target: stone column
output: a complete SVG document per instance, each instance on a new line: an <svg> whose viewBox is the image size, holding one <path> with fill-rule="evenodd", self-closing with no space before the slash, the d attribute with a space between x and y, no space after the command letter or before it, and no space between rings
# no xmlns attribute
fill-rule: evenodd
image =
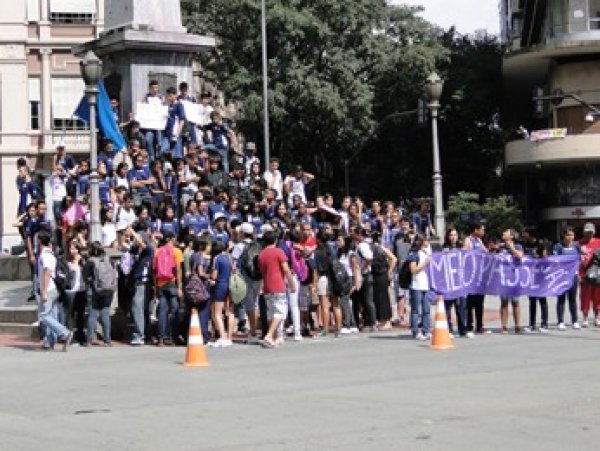
<svg viewBox="0 0 600 451"><path fill-rule="evenodd" d="M49 2L46 0L37 0L40 4L40 22L48 22L49 20Z"/></svg>
<svg viewBox="0 0 600 451"><path fill-rule="evenodd" d="M44 136L52 130L51 116L51 63L50 58L52 51L48 48L40 48L41 60L41 75L40 79L42 112L42 129Z"/></svg>

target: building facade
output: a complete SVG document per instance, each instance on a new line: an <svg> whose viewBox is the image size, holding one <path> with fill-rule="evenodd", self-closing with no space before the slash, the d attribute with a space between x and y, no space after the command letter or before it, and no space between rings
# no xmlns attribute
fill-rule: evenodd
<svg viewBox="0 0 600 451"><path fill-rule="evenodd" d="M14 0L0 10L0 194L2 201L0 212L1 251L5 252L21 241L17 230L12 226L16 217L18 197L15 184L17 158L26 157L31 167L41 172L49 168L50 155L54 152L57 142L64 142L69 153L89 153L89 134L84 123L73 118L72 114L83 94L84 86L79 70L79 61L71 52L72 47L98 37L103 28L104 0Z"/></svg>
<svg viewBox="0 0 600 451"><path fill-rule="evenodd" d="M530 131L551 128L567 128L567 136L563 138L538 140L520 139L509 142L505 149L505 165L507 177L526 213L527 222L539 224L545 234L556 238L564 226L571 225L577 228L590 221L600 225L600 116L590 115L594 106L600 105L600 0L502 0L500 4L502 38L506 48L503 69L506 99L504 117L515 127L522 126ZM534 118L534 91L541 87L546 95L568 94L561 100L544 102L541 117ZM573 95L582 100L578 101L567 95Z"/></svg>

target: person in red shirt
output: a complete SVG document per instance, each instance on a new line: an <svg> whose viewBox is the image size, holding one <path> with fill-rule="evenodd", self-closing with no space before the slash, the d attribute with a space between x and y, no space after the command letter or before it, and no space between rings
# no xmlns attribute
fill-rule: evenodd
<svg viewBox="0 0 600 451"><path fill-rule="evenodd" d="M268 331L261 343L264 348L271 348L275 347L277 329L282 320L286 319L288 305L287 292L295 293L297 289L295 281L288 264L288 260L285 254L281 249L276 247L277 239L277 235L272 231L267 231L263 236L265 247L258 256L258 263L263 279L263 292L267 305L270 324Z"/></svg>
<svg viewBox="0 0 600 451"><path fill-rule="evenodd" d="M583 317L581 324L583 328L588 326L588 315L591 306L595 316L595 325L600 327L600 287L589 283L585 281L585 273L591 264L595 251L600 248L600 239L594 237L596 230L593 223L585 223L583 231L583 237L580 241L580 245L582 252L582 261L579 272L581 283L581 290L580 294L581 304L581 309Z"/></svg>

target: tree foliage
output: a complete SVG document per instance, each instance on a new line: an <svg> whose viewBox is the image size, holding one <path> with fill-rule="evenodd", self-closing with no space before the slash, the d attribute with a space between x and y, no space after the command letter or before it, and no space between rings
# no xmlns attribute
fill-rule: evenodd
<svg viewBox="0 0 600 451"><path fill-rule="evenodd" d="M328 190L343 187L343 160L352 155L358 155L351 167L352 191L370 197L426 196L431 194L431 137L429 129L417 129L415 115L402 113L415 109L427 76L434 68L447 80L442 101L444 109L439 129L446 194L462 189L492 191L502 140L493 127L499 101L501 50L496 39L484 34L473 37L461 37L453 29L443 30L419 17L420 7L388 4L387 0L267 0L269 103L273 153L290 164L302 163L312 170L317 166ZM211 74L229 99L243 101L244 109L238 125L247 136L258 143L262 143L262 84L260 26L260 0L213 0L209 2L181 0L185 23L191 32L216 35L218 42L216 50L201 57L206 73Z"/></svg>
<svg viewBox="0 0 600 451"><path fill-rule="evenodd" d="M470 233L472 222L485 221L487 234L492 237L501 237L503 231L509 228L513 228L519 230L522 226L522 213L509 196L500 196L487 198L484 203L480 203L480 195L475 193L461 191L456 194L449 197L448 208L446 215L448 224L456 227L459 232L465 234Z"/></svg>

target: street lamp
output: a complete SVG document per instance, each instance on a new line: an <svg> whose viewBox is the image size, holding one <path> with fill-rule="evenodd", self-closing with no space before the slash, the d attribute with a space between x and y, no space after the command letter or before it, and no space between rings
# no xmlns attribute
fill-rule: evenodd
<svg viewBox="0 0 600 451"><path fill-rule="evenodd" d="M440 107L440 99L442 94L444 82L435 71L429 75L426 81L425 90L426 95L429 102L428 106L431 112L433 155L433 183L434 205L435 212L434 221L436 232L439 237L445 236L445 226L442 185L442 178L440 164L438 128L437 120Z"/></svg>
<svg viewBox="0 0 600 451"><path fill-rule="evenodd" d="M270 140L269 119L268 96L268 82L267 37L266 4L266 0L261 0L261 29L262 51L263 93L263 115L264 143L264 159L265 169L269 168L270 152Z"/></svg>
<svg viewBox="0 0 600 451"><path fill-rule="evenodd" d="M86 53L84 57L80 62L80 72L85 84L85 90L88 100L90 108L90 167L91 171L90 178L90 238L91 242L101 241L100 207L99 190L99 178L97 170L97 149L96 126L96 110L98 89L97 85L101 79L102 75L102 62L91 50Z"/></svg>

